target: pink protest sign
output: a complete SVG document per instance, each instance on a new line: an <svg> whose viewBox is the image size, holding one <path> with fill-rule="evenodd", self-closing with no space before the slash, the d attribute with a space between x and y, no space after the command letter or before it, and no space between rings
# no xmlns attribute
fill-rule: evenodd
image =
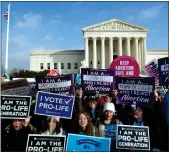
<svg viewBox="0 0 169 152"><path fill-rule="evenodd" d="M119 57L114 60L113 61L110 66L110 69L114 69L115 71L115 76L124 77L138 77L140 73L139 65L135 59L129 56L121 56Z"/></svg>

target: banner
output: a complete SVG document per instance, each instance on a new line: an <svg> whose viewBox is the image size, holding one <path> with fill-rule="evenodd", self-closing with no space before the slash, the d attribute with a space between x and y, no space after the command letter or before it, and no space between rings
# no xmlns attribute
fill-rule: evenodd
<svg viewBox="0 0 169 152"><path fill-rule="evenodd" d="M158 64L159 78L159 85L162 86L168 86L169 82L169 57L165 57L165 58L158 59Z"/></svg>
<svg viewBox="0 0 169 152"><path fill-rule="evenodd" d="M150 151L150 142L149 131L149 127L143 126L135 126L121 125L117 125L117 132L116 145L116 149L133 149L137 151L138 150Z"/></svg>
<svg viewBox="0 0 169 152"><path fill-rule="evenodd" d="M49 77L50 76L44 77L35 77L36 83L36 89L39 91L49 92L58 94L69 95L74 95L74 75L72 74L68 74L70 75L65 75L58 77L53 76Z"/></svg>
<svg viewBox="0 0 169 152"><path fill-rule="evenodd" d="M30 134L29 133L28 137L26 149L26 152L64 152L65 142L65 136L60 136L46 135Z"/></svg>
<svg viewBox="0 0 169 152"><path fill-rule="evenodd" d="M68 136L66 148L66 152L79 151L83 152L84 151L100 151L109 152L110 150L111 139L107 138L96 137L90 136L81 135L73 134L68 134Z"/></svg>
<svg viewBox="0 0 169 152"><path fill-rule="evenodd" d="M35 111L35 114L39 115L52 116L58 116L64 118L71 119L73 110L74 102L74 97L72 96L59 95L51 93L42 92L38 92L37 95Z"/></svg>
<svg viewBox="0 0 169 152"><path fill-rule="evenodd" d="M159 84L159 74L158 67L158 63L157 59L155 59L153 60L146 65L144 66L143 70L147 76L152 77L156 78L155 79L155 85L158 86Z"/></svg>
<svg viewBox="0 0 169 152"><path fill-rule="evenodd" d="M138 77L137 78L133 78L117 77L116 80L116 86L119 92L117 97L116 98L116 103L119 104L131 104L149 107L151 108L154 100L155 81L155 79L150 77L146 77L142 78Z"/></svg>
<svg viewBox="0 0 169 152"><path fill-rule="evenodd" d="M25 79L20 79L18 80L14 80L2 83L1 86L1 94L4 95L15 95L28 96L32 96L33 94L33 92L30 86L29 85L28 81Z"/></svg>
<svg viewBox="0 0 169 152"><path fill-rule="evenodd" d="M22 96L6 95L1 95L1 118L8 119L24 119L29 116L30 107L31 103L31 97L29 96Z"/></svg>
<svg viewBox="0 0 169 152"><path fill-rule="evenodd" d="M114 70L110 69L94 69L86 68L82 68L81 71L82 88L82 89L84 93L96 93L107 94L112 91L113 88L114 90Z"/></svg>
<svg viewBox="0 0 169 152"><path fill-rule="evenodd" d="M135 59L129 56L119 56L119 57L112 61L111 66L110 64L110 69L114 69L115 71L115 76L122 77L138 77L140 72L140 70L139 65Z"/></svg>

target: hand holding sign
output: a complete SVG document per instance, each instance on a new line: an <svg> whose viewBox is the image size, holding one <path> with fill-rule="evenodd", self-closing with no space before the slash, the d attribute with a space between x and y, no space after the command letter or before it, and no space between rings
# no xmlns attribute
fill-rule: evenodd
<svg viewBox="0 0 169 152"><path fill-rule="evenodd" d="M27 127L30 121L30 118L32 117L28 117L25 119L24 126Z"/></svg>

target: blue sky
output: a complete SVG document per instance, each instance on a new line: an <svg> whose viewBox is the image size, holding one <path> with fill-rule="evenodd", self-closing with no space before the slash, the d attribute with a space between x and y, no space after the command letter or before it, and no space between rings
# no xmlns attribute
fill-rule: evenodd
<svg viewBox="0 0 169 152"><path fill-rule="evenodd" d="M11 5L10 23L9 44L9 69L14 68L20 68L29 69L29 55L31 51L38 50L47 50L70 49L84 49L84 42L83 35L81 29L84 27L104 21L115 18L130 22L148 28L149 30L147 37L147 49L168 49L168 7L161 10L160 9L166 6L168 2L12 2ZM6 21L3 15L2 16L2 54L3 66L4 64L5 55L6 35ZM7 2L2 2L2 14L4 14L7 9Z"/></svg>

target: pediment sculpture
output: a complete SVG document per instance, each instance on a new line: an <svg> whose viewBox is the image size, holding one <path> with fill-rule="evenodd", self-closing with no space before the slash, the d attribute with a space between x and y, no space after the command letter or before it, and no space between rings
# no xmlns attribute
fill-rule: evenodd
<svg viewBox="0 0 169 152"><path fill-rule="evenodd" d="M81 61L80 72L81 74L81 68L88 68L87 64L85 59Z"/></svg>

